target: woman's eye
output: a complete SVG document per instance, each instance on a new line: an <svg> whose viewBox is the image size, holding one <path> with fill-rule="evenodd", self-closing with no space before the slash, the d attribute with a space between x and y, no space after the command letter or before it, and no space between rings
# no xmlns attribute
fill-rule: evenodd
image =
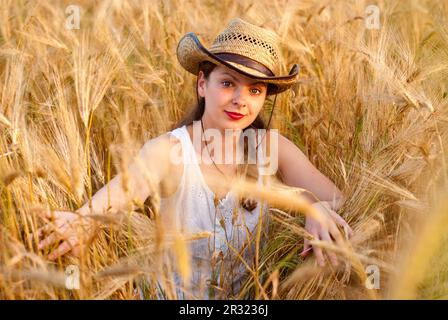
<svg viewBox="0 0 448 320"><path fill-rule="evenodd" d="M254 94L258 95L262 93L262 91L261 90L256 88L252 88L251 90L250 88L250 92L253 94ZM232 82L230 81L223 81L221 82L224 87L230 87L232 84Z"/></svg>

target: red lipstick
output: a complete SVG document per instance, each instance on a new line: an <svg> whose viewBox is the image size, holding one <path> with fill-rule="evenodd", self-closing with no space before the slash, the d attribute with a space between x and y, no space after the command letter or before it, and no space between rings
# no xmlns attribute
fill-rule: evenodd
<svg viewBox="0 0 448 320"><path fill-rule="evenodd" d="M227 115L228 115L230 119L235 120L239 120L244 117L244 115L239 113L225 111Z"/></svg>

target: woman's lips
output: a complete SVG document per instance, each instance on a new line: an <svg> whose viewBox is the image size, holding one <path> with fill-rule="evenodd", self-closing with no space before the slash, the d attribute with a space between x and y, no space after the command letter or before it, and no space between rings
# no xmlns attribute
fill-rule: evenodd
<svg viewBox="0 0 448 320"><path fill-rule="evenodd" d="M225 111L227 115L228 115L230 119L235 120L239 120L245 116L242 114L231 112Z"/></svg>

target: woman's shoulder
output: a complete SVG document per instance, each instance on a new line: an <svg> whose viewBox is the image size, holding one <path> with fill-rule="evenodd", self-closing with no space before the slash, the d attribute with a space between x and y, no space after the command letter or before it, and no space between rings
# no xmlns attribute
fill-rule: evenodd
<svg viewBox="0 0 448 320"><path fill-rule="evenodd" d="M180 140L179 137L182 133L182 130L186 128L183 127L178 127L170 131L165 132L147 141L145 144L152 145L156 145L160 148L164 147L169 148L175 147L176 146L180 144Z"/></svg>
<svg viewBox="0 0 448 320"><path fill-rule="evenodd" d="M173 164L175 164L175 160L179 158L180 152L180 141L170 130L146 141L140 151L140 156L145 163L150 164L164 172L169 172Z"/></svg>
<svg viewBox="0 0 448 320"><path fill-rule="evenodd" d="M184 128L177 128L175 129L161 134L157 137L153 139L157 140L156 144L159 145L159 148L166 150L168 153L173 152L173 149L178 149L181 145L181 135L185 134L180 130Z"/></svg>
<svg viewBox="0 0 448 320"><path fill-rule="evenodd" d="M174 193L177 189L180 182L180 178L183 169L182 146L177 134L170 131L168 131L146 142L144 149L147 145L147 149L145 153L146 163L150 163L154 165L154 167L158 168L159 184L162 197L167 197Z"/></svg>

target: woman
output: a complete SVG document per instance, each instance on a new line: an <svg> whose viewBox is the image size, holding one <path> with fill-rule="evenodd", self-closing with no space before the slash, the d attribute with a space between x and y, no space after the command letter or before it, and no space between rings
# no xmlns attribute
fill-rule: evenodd
<svg viewBox="0 0 448 320"><path fill-rule="evenodd" d="M147 142L142 148L128 171L129 188L126 192L122 189L121 176L118 175L92 197L90 208L88 203L75 212L52 212L54 231L39 243L39 248L44 249L62 238L66 240L49 254L49 259L53 260L68 252L79 253L80 239L71 225L83 215L123 209L130 198L141 203L151 194L151 184L160 188L162 198L160 209L163 222L193 233L207 231L211 232L213 243L210 239L193 241L191 249L194 264L192 281L196 289L205 283L219 285L227 282L213 276L217 258L221 253L221 266L250 241L251 235L267 211L267 204L236 195L230 187L236 177L252 178L259 183L267 182L266 176L278 175L285 184L309 190L319 198L313 205L321 215L318 220L307 216L305 227L316 239L341 244L343 240L337 225L344 227L351 236L352 231L346 222L335 212L344 202L343 195L332 182L316 169L293 143L280 134L276 135L269 130L270 118L266 126L260 114L267 95L276 95L288 89L297 82L298 66L294 65L288 75L281 75L281 60L278 36L272 31L255 26L241 19L233 19L213 43L210 49L205 48L194 33L188 33L180 40L177 50L177 56L180 63L187 71L197 76L197 89L198 105L175 129ZM238 290L244 269L241 265L226 264L235 273L230 281L232 290ZM275 160L276 166L268 173L260 171L260 160L268 149L270 158ZM313 248L318 264L324 266L325 258L321 248L312 246L305 239L303 257ZM255 164L238 162L238 151L242 151L245 160L250 152L255 152L257 160ZM337 259L333 252L325 252L333 265L338 265ZM249 249L239 255L250 261ZM244 144L245 135L256 142ZM51 228L47 226L39 230L39 236ZM222 161L228 153L232 154L230 161ZM206 291L205 298L211 298L210 291ZM245 134L253 129L256 135ZM213 134L213 149L209 139Z"/></svg>

